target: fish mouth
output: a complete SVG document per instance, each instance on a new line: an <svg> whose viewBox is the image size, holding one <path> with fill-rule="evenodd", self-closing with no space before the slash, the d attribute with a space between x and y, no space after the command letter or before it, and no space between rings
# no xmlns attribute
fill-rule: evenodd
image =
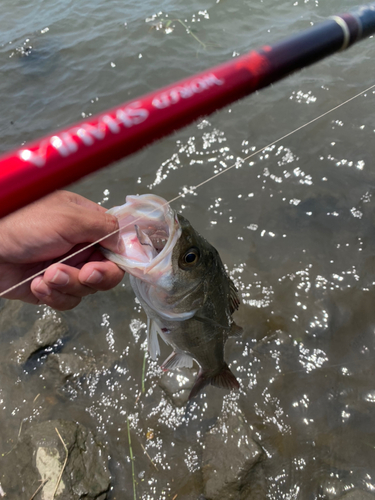
<svg viewBox="0 0 375 500"><path fill-rule="evenodd" d="M134 226L137 238L140 244L144 246L150 246L158 254L164 249L166 245L169 238L169 232L168 228L164 227L154 227L149 225L142 230L141 225L135 224Z"/></svg>
<svg viewBox="0 0 375 500"><path fill-rule="evenodd" d="M173 249L182 232L176 213L163 198L150 194L136 196L127 196L125 205L109 209L108 213L115 215L119 222L120 236L124 243L125 251L119 255L107 250L103 250L106 257L115 262L123 269L134 276L146 281L154 282L172 272L172 255Z"/></svg>

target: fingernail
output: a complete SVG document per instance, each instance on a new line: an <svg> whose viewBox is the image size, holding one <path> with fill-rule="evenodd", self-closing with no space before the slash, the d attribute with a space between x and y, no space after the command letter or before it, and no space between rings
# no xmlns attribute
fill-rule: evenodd
<svg viewBox="0 0 375 500"><path fill-rule="evenodd" d="M41 281L37 286L35 290L35 291L38 295L43 297L46 296L50 296L52 292L52 290L48 287L44 281Z"/></svg>
<svg viewBox="0 0 375 500"><path fill-rule="evenodd" d="M67 285L69 282L69 275L63 271L57 270L57 271L54 276L50 281L52 283L56 285Z"/></svg>
<svg viewBox="0 0 375 500"><path fill-rule="evenodd" d="M94 270L85 282L91 284L96 284L100 283L103 279L103 274L96 270Z"/></svg>

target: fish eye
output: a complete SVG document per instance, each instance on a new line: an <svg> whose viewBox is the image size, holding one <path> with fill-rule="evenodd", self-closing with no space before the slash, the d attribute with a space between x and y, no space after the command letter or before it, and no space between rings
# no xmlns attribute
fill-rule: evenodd
<svg viewBox="0 0 375 500"><path fill-rule="evenodd" d="M188 268L196 264L199 260L200 254L198 249L196 248L190 248L184 255L182 259L181 266L181 267L186 268Z"/></svg>
<svg viewBox="0 0 375 500"><path fill-rule="evenodd" d="M189 252L189 253L185 255L185 261L187 264L191 264L195 262L197 259L198 258L195 252Z"/></svg>

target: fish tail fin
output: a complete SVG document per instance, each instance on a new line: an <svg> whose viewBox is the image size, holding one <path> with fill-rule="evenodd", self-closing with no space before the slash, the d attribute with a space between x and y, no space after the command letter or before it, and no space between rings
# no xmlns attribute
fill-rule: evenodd
<svg viewBox="0 0 375 500"><path fill-rule="evenodd" d="M189 397L189 401L193 398L206 386L210 384L217 387L231 390L232 389L238 390L240 387L239 383L236 378L231 371L226 363L225 363L219 372L212 375L202 370L200 371L193 387L191 391Z"/></svg>

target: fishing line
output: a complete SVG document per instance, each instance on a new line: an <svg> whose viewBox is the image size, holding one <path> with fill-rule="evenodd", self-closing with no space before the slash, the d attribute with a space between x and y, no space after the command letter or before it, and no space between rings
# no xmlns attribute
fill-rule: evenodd
<svg viewBox="0 0 375 500"><path fill-rule="evenodd" d="M241 162L245 162L256 155L262 152L266 149L278 143L288 137L319 120L374 88L375 84L374 84L352 97L301 126L286 134L265 146L257 150L241 160ZM138 221L144 218L146 216L141 216L130 223L89 244L53 264L58 264L63 263L106 239ZM234 164L224 169L189 189L195 191L207 183L238 166L238 162L235 162ZM0 293L0 297L31 281L45 272L50 266L40 271ZM161 206L163 207L172 203L185 196L185 193L181 193ZM150 212L150 214L159 209L155 208Z"/></svg>

